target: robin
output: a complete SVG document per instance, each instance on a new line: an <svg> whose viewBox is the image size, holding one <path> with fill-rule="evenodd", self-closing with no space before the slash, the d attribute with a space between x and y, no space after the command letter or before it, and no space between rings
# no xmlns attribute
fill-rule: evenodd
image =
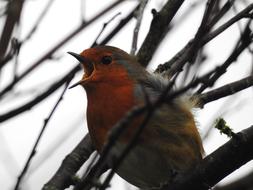
<svg viewBox="0 0 253 190"><path fill-rule="evenodd" d="M83 65L84 71L83 79L72 86L82 85L87 93L88 104L87 107L87 120L88 128L92 141L98 152L101 152L103 146L107 140L107 135L114 125L132 108L139 105L145 105L147 98L154 102L168 85L167 81L161 77L149 73L137 62L135 58L118 48L109 46L99 46L85 50L80 54L69 52L72 55ZM203 149L201 139L197 129L195 123L188 100L184 97L177 97L157 108L142 132L136 145L125 158L116 173L130 183L140 188L157 188L164 184L169 182L174 174L178 172L182 173L195 167L198 162L202 159ZM143 115L134 119L126 130L121 136L113 148L112 152L117 156L123 150L143 120ZM108 163L109 167L112 164Z"/></svg>

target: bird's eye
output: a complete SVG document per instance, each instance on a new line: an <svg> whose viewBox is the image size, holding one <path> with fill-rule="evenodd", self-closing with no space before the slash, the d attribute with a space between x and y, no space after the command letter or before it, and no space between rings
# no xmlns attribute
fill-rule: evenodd
<svg viewBox="0 0 253 190"><path fill-rule="evenodd" d="M102 56L101 63L107 65L111 63L112 61L112 57L110 56L104 56L103 58Z"/></svg>

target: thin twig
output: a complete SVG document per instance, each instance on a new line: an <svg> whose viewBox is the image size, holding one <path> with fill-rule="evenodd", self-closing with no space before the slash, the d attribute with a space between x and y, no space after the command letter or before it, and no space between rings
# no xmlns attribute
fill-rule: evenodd
<svg viewBox="0 0 253 190"><path fill-rule="evenodd" d="M38 88L42 86L46 86L52 81L56 81L58 77L54 77L56 78L51 78L44 81L39 82L33 85L32 86L31 84L29 88L17 91L12 91L14 92L4 98L1 102L1 105L7 104L11 102L11 101L15 101L19 98L20 98L30 95L35 95L39 93L40 91L41 93L41 88Z"/></svg>
<svg viewBox="0 0 253 190"><path fill-rule="evenodd" d="M26 175L27 179L28 179L32 176L49 160L51 160L55 153L61 148L68 139L71 139L72 135L82 126L83 122L83 114L79 114L74 117L72 117L73 121L71 119L71 122L66 125L68 125L67 130L61 131L61 134L57 137L59 138L55 138L48 148L44 151L40 153L41 154L37 156L37 158L33 163Z"/></svg>
<svg viewBox="0 0 253 190"><path fill-rule="evenodd" d="M245 28L244 32L238 41L236 45L236 46L231 54L226 60L220 67L219 71L214 74L209 80L208 78L209 83L208 87L213 86L213 85L226 71L227 69L241 54L252 42L253 38L253 34L249 27L249 26L251 22L249 21ZM197 90L197 94L198 94L202 93L207 87L206 84L204 84Z"/></svg>
<svg viewBox="0 0 253 190"><path fill-rule="evenodd" d="M211 34L206 35L204 39L203 40L203 44L205 44L214 38L221 33L224 32L224 31L235 23L244 18L248 18L248 16L253 9L253 3L251 4L240 12L218 28L210 33ZM253 12L250 14L253 15Z"/></svg>
<svg viewBox="0 0 253 190"><path fill-rule="evenodd" d="M70 71L70 72L58 81L52 84L47 90L43 92L27 103L8 112L4 114L0 115L0 123L5 121L21 113L30 109L37 104L43 100L54 92L61 86L69 80L71 80L76 72L79 70L80 70L79 65L75 67Z"/></svg>
<svg viewBox="0 0 253 190"><path fill-rule="evenodd" d="M194 40L194 38L193 38L172 58L168 61L163 64L160 64L157 68L155 72L161 73L166 71L165 75L169 78L175 74L176 72L181 71L183 67L189 59L190 55L189 53L192 46L192 44ZM245 16L253 9L253 4L250 5L235 16L230 19L224 24L219 27L215 30L205 35L199 47L202 47L227 29L236 22L241 19L246 17Z"/></svg>
<svg viewBox="0 0 253 190"><path fill-rule="evenodd" d="M119 12L118 13L113 16L113 17L103 24L103 25L99 33L91 46L92 47L94 47L98 45L98 42L97 42L99 38L102 34L108 25L109 24L118 16L122 13Z"/></svg>
<svg viewBox="0 0 253 190"><path fill-rule="evenodd" d="M71 79L66 82L64 89L56 103L50 113L48 117L44 120L44 124L38 136L30 154L28 158L24 167L19 176L16 184L14 190L18 190L19 188L19 186L28 169L32 159L35 155L37 151L37 147L39 143L46 128L47 127L50 120L55 112L56 109L63 98L63 97L65 93L68 88L69 82L70 84Z"/></svg>
<svg viewBox="0 0 253 190"><path fill-rule="evenodd" d="M211 30L212 26L213 25L207 25L209 20L211 20L212 13L215 5L217 2L217 0L208 0L206 4L206 6L202 20L200 25L197 31L189 49L188 55L189 53L188 61L192 63L195 61L196 57L201 46L201 42L206 33L207 33Z"/></svg>
<svg viewBox="0 0 253 190"><path fill-rule="evenodd" d="M136 14L137 14L136 19L137 20L136 23L134 30L132 43L132 47L130 53L130 54L134 56L137 49L138 36L143 15L145 8L148 2L148 0L141 0L139 8Z"/></svg>
<svg viewBox="0 0 253 190"><path fill-rule="evenodd" d="M99 44L100 45L104 45L114 36L130 21L134 16L134 14L138 8L139 6L139 4L137 4L137 5L125 18L121 19L118 25L112 30L110 34L105 37Z"/></svg>
<svg viewBox="0 0 253 190"><path fill-rule="evenodd" d="M231 0L227 1L219 11L219 12L216 13L209 22L208 25L214 26L225 14L229 11L234 4L235 0Z"/></svg>
<svg viewBox="0 0 253 190"><path fill-rule="evenodd" d="M46 15L54 1L55 0L48 0L48 1L45 7L39 16L37 20L34 25L30 31L22 41L21 43L23 43L29 40L36 31L38 28L38 27L42 21L43 19Z"/></svg>
<svg viewBox="0 0 253 190"><path fill-rule="evenodd" d="M199 106L202 107L206 104L211 102L231 95L245 89L250 87L253 86L253 76L249 76L235 82L230 83L216 89L210 91L203 94L201 94L197 97L199 101Z"/></svg>

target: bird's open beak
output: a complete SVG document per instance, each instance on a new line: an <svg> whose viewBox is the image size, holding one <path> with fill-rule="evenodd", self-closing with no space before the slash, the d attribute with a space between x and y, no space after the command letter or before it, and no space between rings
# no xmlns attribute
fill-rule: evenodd
<svg viewBox="0 0 253 190"><path fill-rule="evenodd" d="M78 85L82 84L92 73L94 69L94 66L92 62L88 59L83 56L76 53L70 52L66 52L68 53L78 60L83 66L85 71L84 78L80 81L70 86L69 89L76 87Z"/></svg>

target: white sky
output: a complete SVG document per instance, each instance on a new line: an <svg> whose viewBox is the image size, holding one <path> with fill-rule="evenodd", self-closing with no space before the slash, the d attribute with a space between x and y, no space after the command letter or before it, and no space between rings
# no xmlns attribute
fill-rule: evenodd
<svg viewBox="0 0 253 190"><path fill-rule="evenodd" d="M23 190L40 189L54 173L63 159L83 137L87 131L85 118L86 98L83 88L78 87L68 91L49 124L38 147L38 152L34 158L28 172L28 176L25 181ZM0 130L0 189L11 189L15 183L16 179L24 165L36 138L43 124L43 120L47 117L62 90L62 89L32 109L2 124ZM51 47L58 42L77 26L81 20L81 1L65 1L55 0L47 15L30 41L25 44L20 53L19 60L19 74L23 71ZM123 13L108 27L104 34L132 9L136 5L136 1L132 0L127 2L105 16L78 35L57 52L54 56L63 56L57 61L46 61L40 68L39 72L26 78L14 91L25 90L35 86L37 89L36 93L43 91L52 81L56 80L76 64L72 57L66 54L67 51L80 52L90 46L104 23L119 11ZM213 120L225 112L224 118L236 132L253 124L252 89L248 89L231 98L231 102L224 107L224 103L227 98L206 105L204 109L195 111L196 118L201 133L205 133L205 127L210 126ZM153 60L149 70L154 70L158 64L162 63L169 59L193 37L202 17L204 5L203 3L194 13L189 16L167 36ZM206 63L206 71L223 62L233 48L235 42L239 35L238 26L234 26L208 45L206 50L211 59ZM22 16L21 29L15 32L22 39L32 27L42 9L48 1L26 1ZM244 53L238 60L238 64L234 64L216 85L219 86L242 78L248 75L252 64L250 54ZM128 52L130 51L133 30L135 22L131 21L109 44L120 48ZM83 10L85 18L89 19L101 10L112 1L96 0L98 1L87 0ZM140 45L146 34L152 17L150 10L160 6L162 0L153 1L148 4L140 34L138 45ZM207 154L211 152L228 140L224 135L220 135L218 131L214 130L204 145ZM0 113L4 113L8 110L22 104L35 94L29 94L17 99L9 97L0 102L1 108ZM7 83L12 77L13 67L9 65L5 69L2 77L0 86ZM251 164L247 164L223 181L225 182L240 175L248 169ZM125 185L117 178L114 188ZM78 81L82 74L78 74L72 82ZM182 11L189 6L188 2L182 7ZM223 112L216 112L222 107ZM227 19L233 15L228 15Z"/></svg>

